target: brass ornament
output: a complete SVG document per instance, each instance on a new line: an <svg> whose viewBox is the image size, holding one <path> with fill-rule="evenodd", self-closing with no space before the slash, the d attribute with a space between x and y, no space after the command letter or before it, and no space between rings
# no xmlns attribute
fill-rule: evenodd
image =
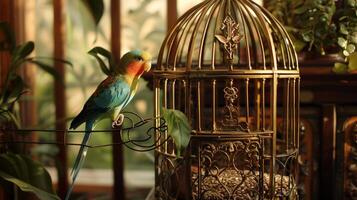
<svg viewBox="0 0 357 200"><path fill-rule="evenodd" d="M223 91L224 91L225 105L226 103L226 105L224 109L225 113L224 119L222 121L222 125L225 126L237 126L239 123L239 105L238 99L239 95L239 89L233 86L233 82L232 78L229 82L229 86L225 87Z"/></svg>
<svg viewBox="0 0 357 200"><path fill-rule="evenodd" d="M218 35L220 34L215 35L215 38L220 42L224 49L226 54L226 57L230 65L232 62L234 57L234 53L237 49L239 43L242 38L242 35L238 32L240 32L240 25L234 21L230 15L227 15L222 23L220 30L223 32L223 35Z"/></svg>

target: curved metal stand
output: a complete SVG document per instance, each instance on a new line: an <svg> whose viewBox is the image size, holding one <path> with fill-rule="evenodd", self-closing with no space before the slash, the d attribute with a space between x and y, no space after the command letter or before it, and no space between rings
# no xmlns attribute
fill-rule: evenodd
<svg viewBox="0 0 357 200"><path fill-rule="evenodd" d="M85 146L89 148L96 148L107 147L115 145L124 145L128 148L135 151L142 152L150 151L155 149L159 147L165 143L169 138L162 141L160 137L167 130L167 126L166 121L162 118L144 118L136 113L132 112L121 112L124 116L122 123L118 123L119 126L117 126L112 129L97 130L93 130L92 133L106 132L113 134L118 131L121 135L121 142L115 142L107 144L86 145L78 143L66 143L64 144L56 142L47 142L18 140L4 141L0 141L0 144L43 144L64 145L81 146ZM5 128L0 130L6 134L6 132L24 133L31 132L43 132L50 133L65 132L65 136L72 133L84 133L84 130L53 130L31 129L12 129L10 130ZM148 123L152 123L152 126L148 126L145 132L143 133L139 133L141 137L136 139L132 134L138 128L147 126ZM160 123L158 127L155 128L154 121L160 119ZM159 133L157 137L155 139L155 133Z"/></svg>

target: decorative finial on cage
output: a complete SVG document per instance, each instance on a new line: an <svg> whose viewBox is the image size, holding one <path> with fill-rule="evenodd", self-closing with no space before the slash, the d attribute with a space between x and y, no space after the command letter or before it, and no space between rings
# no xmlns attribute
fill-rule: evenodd
<svg viewBox="0 0 357 200"><path fill-rule="evenodd" d="M242 38L242 35L238 32L240 32L240 25L236 22L234 20L231 16L232 15L228 14L223 21L220 28L223 33L223 35L219 35L219 34L215 35L215 38L222 44L226 54L226 58L230 67L231 70L233 70L233 64L234 53L237 49L239 43Z"/></svg>

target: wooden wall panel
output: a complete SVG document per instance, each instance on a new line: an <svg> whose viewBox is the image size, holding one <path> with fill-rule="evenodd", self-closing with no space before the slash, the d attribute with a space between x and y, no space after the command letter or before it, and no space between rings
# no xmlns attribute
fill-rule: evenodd
<svg viewBox="0 0 357 200"><path fill-rule="evenodd" d="M12 20L11 13L13 9L13 1L11 0L1 0L0 3L0 21L5 21L9 22L12 27ZM4 52L0 51L0 86L4 83L6 74L7 74L8 70L8 66L10 62L10 56L8 52Z"/></svg>
<svg viewBox="0 0 357 200"><path fill-rule="evenodd" d="M322 153L320 159L320 191L322 191L320 198L323 199L328 199L334 196L334 192L333 187L334 189L333 173L335 169L335 162L334 164L335 159L336 129L336 105L324 105L322 109L323 116L322 123L321 142L321 151ZM326 189L330 187L332 189Z"/></svg>

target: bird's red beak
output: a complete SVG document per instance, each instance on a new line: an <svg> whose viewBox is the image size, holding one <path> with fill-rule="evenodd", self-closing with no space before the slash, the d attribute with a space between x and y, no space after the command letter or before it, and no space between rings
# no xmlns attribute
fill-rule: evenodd
<svg viewBox="0 0 357 200"><path fill-rule="evenodd" d="M146 52L143 52L142 55L142 57L145 63L144 64L144 71L147 72L151 69L151 65L152 55L151 57L150 53Z"/></svg>
<svg viewBox="0 0 357 200"><path fill-rule="evenodd" d="M150 71L151 67L151 61L146 61L144 64L144 71L146 72Z"/></svg>

